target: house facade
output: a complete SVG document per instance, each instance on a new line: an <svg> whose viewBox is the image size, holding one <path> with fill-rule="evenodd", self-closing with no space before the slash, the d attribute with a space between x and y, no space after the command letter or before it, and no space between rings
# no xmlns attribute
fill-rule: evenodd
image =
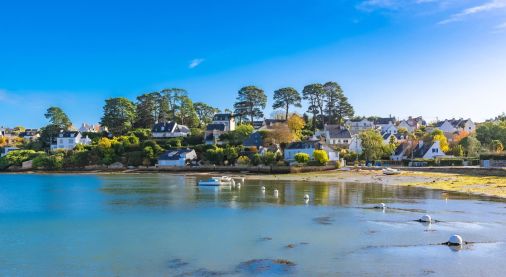
<svg viewBox="0 0 506 277"><path fill-rule="evenodd" d="M348 149L351 142L352 136L350 131L346 127L338 125L325 124L324 129L316 132L316 136L324 137L326 144Z"/></svg>
<svg viewBox="0 0 506 277"><path fill-rule="evenodd" d="M470 133L476 131L476 124L470 119L465 119L467 120L461 119L449 119L436 123L436 128L441 130L446 133L459 133L464 131Z"/></svg>
<svg viewBox="0 0 506 277"><path fill-rule="evenodd" d="M396 134L397 132L397 128L395 124L396 123L396 119L394 118L388 117L390 118L380 118L376 119L374 123L377 129L382 133L387 133Z"/></svg>
<svg viewBox="0 0 506 277"><path fill-rule="evenodd" d="M423 119L422 117L417 117L415 118L410 116L408 119L400 121L400 122L397 127L398 129L402 128L407 130L409 133L413 133L421 127L426 125L426 123Z"/></svg>
<svg viewBox="0 0 506 277"><path fill-rule="evenodd" d="M165 152L158 157L158 166L174 166L181 167L185 166L189 164L193 161L197 159L197 153L192 149L186 148L188 149L170 149Z"/></svg>
<svg viewBox="0 0 506 277"><path fill-rule="evenodd" d="M84 133L98 133L103 131L107 131L107 128L103 128L102 126L98 124L94 124L82 123L82 124L78 129L79 132Z"/></svg>
<svg viewBox="0 0 506 277"><path fill-rule="evenodd" d="M152 131L152 137L155 138L167 138L186 137L190 135L190 130L187 126L178 124L177 123L173 121L168 121L170 122L158 123L157 123L153 126Z"/></svg>
<svg viewBox="0 0 506 277"><path fill-rule="evenodd" d="M87 136L83 138L80 132L76 131L61 131L57 137L57 138L53 139L53 142L51 146L51 151L62 150L72 150L79 144L86 145L90 145L92 141L91 140L88 136Z"/></svg>
<svg viewBox="0 0 506 277"><path fill-rule="evenodd" d="M290 143L284 150L284 157L285 161L295 161L295 156L299 153L305 153L309 155L311 159L315 159L313 155L315 150L323 150L328 153L329 161L339 161L339 153L334 150L329 146L321 143L318 141L311 140L309 141L303 141Z"/></svg>
<svg viewBox="0 0 506 277"><path fill-rule="evenodd" d="M356 120L347 120L345 124L352 134L357 134L363 131L370 129L374 129L375 127L374 122L371 121L367 119L360 119Z"/></svg>
<svg viewBox="0 0 506 277"><path fill-rule="evenodd" d="M349 151L354 153L361 154L363 150L362 147L362 142L358 134L354 134L356 135L353 135L349 146Z"/></svg>
<svg viewBox="0 0 506 277"><path fill-rule="evenodd" d="M26 130L20 133L19 132L19 137L20 137L25 141L34 141L40 138L40 133L38 129L24 129Z"/></svg>
<svg viewBox="0 0 506 277"><path fill-rule="evenodd" d="M219 137L223 134L230 131L234 131L236 127L235 118L233 114L225 114L214 114L212 123L207 125L204 137L205 144L221 144L224 143L220 141Z"/></svg>

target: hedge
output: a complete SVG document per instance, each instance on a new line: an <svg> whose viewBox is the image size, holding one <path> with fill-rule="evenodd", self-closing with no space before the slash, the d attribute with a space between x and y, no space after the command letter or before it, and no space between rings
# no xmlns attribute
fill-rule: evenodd
<svg viewBox="0 0 506 277"><path fill-rule="evenodd" d="M506 160L506 152L502 152L504 153L491 153L481 154L480 156L480 160L499 160L503 161Z"/></svg>

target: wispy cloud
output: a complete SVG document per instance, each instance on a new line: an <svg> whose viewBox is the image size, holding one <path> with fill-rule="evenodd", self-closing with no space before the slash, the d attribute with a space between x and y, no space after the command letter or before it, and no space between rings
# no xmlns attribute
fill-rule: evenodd
<svg viewBox="0 0 506 277"><path fill-rule="evenodd" d="M407 7L412 6L431 3L440 3L446 0L365 0L357 5L357 9L364 11L371 11L379 9L383 9L396 10Z"/></svg>
<svg viewBox="0 0 506 277"><path fill-rule="evenodd" d="M506 22L505 22L501 24L500 24L495 27L495 29L500 30L506 30Z"/></svg>
<svg viewBox="0 0 506 277"><path fill-rule="evenodd" d="M194 59L190 62L189 67L191 69L195 68L201 64L203 61L204 63L204 59L198 58L199 59Z"/></svg>
<svg viewBox="0 0 506 277"><path fill-rule="evenodd" d="M506 8L506 0L493 0L482 4L468 8L458 13L454 14L447 19L440 21L439 24L447 24L453 22L460 21L469 16L485 12L489 12L494 10Z"/></svg>

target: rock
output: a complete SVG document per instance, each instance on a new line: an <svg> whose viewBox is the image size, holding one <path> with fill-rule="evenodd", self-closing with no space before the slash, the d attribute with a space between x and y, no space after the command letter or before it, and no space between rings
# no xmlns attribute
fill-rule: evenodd
<svg viewBox="0 0 506 277"><path fill-rule="evenodd" d="M32 169L33 167L33 160L28 160L30 161L26 161L22 163L22 169Z"/></svg>
<svg viewBox="0 0 506 277"><path fill-rule="evenodd" d="M108 166L109 169L122 169L126 167L122 164L123 163L118 162L116 162Z"/></svg>
<svg viewBox="0 0 506 277"><path fill-rule="evenodd" d="M238 265L236 269L239 273L250 274L257 275L255 274L267 275L267 276L283 274L291 273L295 269L296 264L290 261L281 259L256 259L244 262L243 262Z"/></svg>

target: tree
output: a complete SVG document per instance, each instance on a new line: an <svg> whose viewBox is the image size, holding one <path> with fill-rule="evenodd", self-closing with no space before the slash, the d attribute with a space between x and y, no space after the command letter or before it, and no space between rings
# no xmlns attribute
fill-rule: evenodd
<svg viewBox="0 0 506 277"><path fill-rule="evenodd" d="M488 122L481 124L477 127L476 134L476 138L484 145L489 145L494 140L499 140L504 146L506 143L506 121L500 121L498 122Z"/></svg>
<svg viewBox="0 0 506 277"><path fill-rule="evenodd" d="M183 89L176 88L172 88L170 89L164 89L160 92L164 100L165 105L162 110L167 110L168 115L167 115L169 120L174 120L180 108L183 97L187 97L187 91Z"/></svg>
<svg viewBox="0 0 506 277"><path fill-rule="evenodd" d="M275 91L273 96L274 102L272 106L274 110L275 109L283 108L285 111L285 120L289 119L288 118L289 112L289 108L290 106L301 107L301 97L299 93L294 88L288 87L286 88L282 88Z"/></svg>
<svg viewBox="0 0 506 277"><path fill-rule="evenodd" d="M444 132L438 129L436 129L431 133L432 141L433 142L439 141L440 145L442 151L446 153L450 151L450 149L448 141L445 135L444 136Z"/></svg>
<svg viewBox="0 0 506 277"><path fill-rule="evenodd" d="M253 133L254 129L252 125L248 124L242 124L237 126L235 130L225 133L220 136L220 140L226 141L230 144L235 145L239 145L241 144Z"/></svg>
<svg viewBox="0 0 506 277"><path fill-rule="evenodd" d="M219 112L219 109L213 107L205 103L201 102L197 102L193 104L199 120L199 128L202 128L202 126L211 123L214 115L215 114Z"/></svg>
<svg viewBox="0 0 506 277"><path fill-rule="evenodd" d="M492 140L490 144L490 151L498 153L503 152L504 148L504 147L501 141L497 140Z"/></svg>
<svg viewBox="0 0 506 277"><path fill-rule="evenodd" d="M461 157L464 156L464 150L463 146L459 144L460 145L454 145L451 149L452 154L457 157Z"/></svg>
<svg viewBox="0 0 506 277"><path fill-rule="evenodd" d="M288 127L293 136L293 139L298 140L300 140L302 136L302 130L303 130L305 126L305 122L303 118L296 114L293 114L293 115L289 117L287 121Z"/></svg>
<svg viewBox="0 0 506 277"><path fill-rule="evenodd" d="M324 100L325 92L322 85L317 83L315 84L311 84L304 87L303 92L303 99L308 101L309 103L307 112L313 115L312 119L312 123L313 131L316 129L318 116L320 117L320 126L324 126L324 116L323 112L324 106Z"/></svg>
<svg viewBox="0 0 506 277"><path fill-rule="evenodd" d="M361 141L362 150L365 157L367 161L371 161L376 159L380 159L383 155L384 151L383 144L383 139L380 133L375 130L367 130L360 133L359 137Z"/></svg>
<svg viewBox="0 0 506 277"><path fill-rule="evenodd" d="M179 100L179 106L176 116L179 122L177 123L181 124L186 125L190 128L193 128L197 126L199 121L198 116L194 107L193 104L192 100L187 96L181 96Z"/></svg>
<svg viewBox="0 0 506 277"><path fill-rule="evenodd" d="M254 86L247 86L239 89L238 95L236 99L237 101L234 105L237 114L241 115L248 116L251 122L253 122L255 118L260 118L264 116L262 110L265 109L267 102L267 97L262 89L258 88Z"/></svg>
<svg viewBox="0 0 506 277"><path fill-rule="evenodd" d="M162 122L166 121L167 117L167 111L163 110L166 105L163 103L167 100L158 92L153 92L138 96L136 106L136 114L135 127L140 128L152 128L156 122Z"/></svg>
<svg viewBox="0 0 506 277"><path fill-rule="evenodd" d="M323 89L325 93L325 100L326 104L325 108L325 112L329 122L332 124L342 124L345 117L354 117L354 110L352 106L348 101L348 98L344 94L340 85L335 82L328 82L323 85Z"/></svg>
<svg viewBox="0 0 506 277"><path fill-rule="evenodd" d="M68 130L72 125L72 124L69 118L66 114L61 108L57 107L50 107L44 115L46 119L48 119L52 125L58 126L60 129L64 130Z"/></svg>
<svg viewBox="0 0 506 277"><path fill-rule="evenodd" d="M294 137L288 126L284 125L281 125L273 127L273 129L265 133L264 144L267 145L286 143L292 142L294 139Z"/></svg>
<svg viewBox="0 0 506 277"><path fill-rule="evenodd" d="M329 158L327 152L323 150L316 150L313 152L313 156L316 161L321 165L325 165L329 160Z"/></svg>
<svg viewBox="0 0 506 277"><path fill-rule="evenodd" d="M106 126L112 134L117 135L125 134L132 128L135 117L135 105L131 101L126 98L121 97L119 98L111 98L106 100L106 103L103 109L104 113L100 123L102 126Z"/></svg>
<svg viewBox="0 0 506 277"><path fill-rule="evenodd" d="M479 140L474 136L469 136L465 138L463 138L460 142L460 146L461 144L464 149L464 154L468 157L477 157L479 154L481 148L481 144Z"/></svg>

